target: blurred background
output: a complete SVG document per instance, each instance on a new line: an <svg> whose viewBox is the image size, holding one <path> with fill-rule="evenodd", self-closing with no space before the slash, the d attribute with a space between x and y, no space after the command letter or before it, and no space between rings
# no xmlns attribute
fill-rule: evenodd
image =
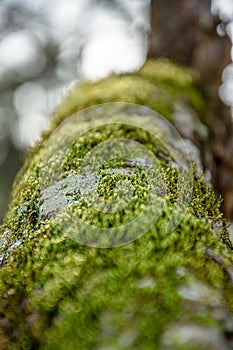
<svg viewBox="0 0 233 350"><path fill-rule="evenodd" d="M139 68L145 61L147 50L147 39L149 28L149 1L138 0L134 1L54 0L0 0L0 223L5 211L12 181L23 160L25 152L39 137L40 133L48 124L51 112L56 105L73 84L84 78L98 79L112 72L123 72Z"/></svg>
<svg viewBox="0 0 233 350"><path fill-rule="evenodd" d="M121 73L136 70L145 62L148 51L151 56L168 56L179 62L193 66L208 78L208 73L213 89L213 94L218 93L224 103L230 108L233 104L233 71L231 45L233 34L233 0L184 0L152 1L153 7L151 12L151 0L0 0L0 224L4 215L13 179L22 163L27 149L38 140L41 130L47 127L52 110L75 83L84 78L99 79L111 73ZM209 46L209 55L206 54L211 36L218 44ZM152 32L149 44L148 35L150 28L150 12L151 15ZM202 43L194 53L193 48L197 43ZM185 32L188 36L180 43L180 39ZM175 32L177 37L171 38ZM232 161L232 153L228 162ZM194 14L196 21L192 21ZM215 79L213 83L213 70ZM213 34L213 30L218 39Z"/></svg>

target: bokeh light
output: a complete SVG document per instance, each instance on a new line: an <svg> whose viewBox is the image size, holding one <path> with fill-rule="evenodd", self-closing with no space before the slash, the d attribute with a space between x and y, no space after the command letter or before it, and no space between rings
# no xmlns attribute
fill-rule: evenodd
<svg viewBox="0 0 233 350"><path fill-rule="evenodd" d="M3 180L7 178L5 172L7 168L13 169L10 184L21 162L20 155L39 138L42 130L47 127L51 113L54 108L74 84L78 83L82 78L95 79L101 78L113 73L120 73L137 70L146 60L148 42L147 38L150 26L150 0L46 0L0 0L0 7L0 177L0 222L3 214L9 190ZM211 10L213 14L219 15L224 23L218 26L218 31L221 35L228 34L233 42L233 0L212 0ZM219 90L220 97L229 106L233 106L233 83L232 64L224 70L223 83Z"/></svg>

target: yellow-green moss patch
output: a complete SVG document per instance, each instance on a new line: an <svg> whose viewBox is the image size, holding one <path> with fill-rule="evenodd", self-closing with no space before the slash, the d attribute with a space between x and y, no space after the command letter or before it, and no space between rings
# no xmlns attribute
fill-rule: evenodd
<svg viewBox="0 0 233 350"><path fill-rule="evenodd" d="M199 113L204 105L201 93L197 89L196 79L192 74L165 61L152 61L135 74L118 77L114 76L95 83L84 82L77 86L55 112L51 127L41 142L31 153L15 183L11 202L1 231L0 248L1 273L0 278L0 348L5 349L24 349L97 350L110 349L165 350L192 349L189 343L175 339L175 329L179 335L184 331L192 330L199 334L198 341L211 334L216 343L230 350L233 319L233 259L226 226L212 191L194 169L192 197L183 220L171 232L167 232L167 225L172 213L179 214L173 206L181 194L178 184L178 173L182 165L169 158L164 148L147 132L128 125L107 125L102 129L95 128L71 145L65 155L65 160L61 165L49 158L43 164L43 157L51 135L57 125L76 112L92 105L108 102L123 101L147 106L161 113L172 122L175 103L184 101ZM85 188L85 176L80 178L80 166L88 150L103 142L113 138L134 140L145 146L157 158L164 175L166 189L155 190L158 202L163 201L162 212L155 224L137 240L125 245L108 249L94 248L83 245L62 232L59 225L73 217L108 228L114 225L118 226L140 214L144 208L147 198L145 168L151 166L149 161L110 159L89 181L94 187ZM96 189L105 200L115 198L118 181L133 183L135 189L130 204L121 211L107 215L92 209L92 188ZM212 344L211 342L193 343L195 348L205 350ZM59 164L59 176L53 175ZM41 183L41 173L46 175ZM66 137L58 142L66 143ZM50 203L54 195L57 201Z"/></svg>

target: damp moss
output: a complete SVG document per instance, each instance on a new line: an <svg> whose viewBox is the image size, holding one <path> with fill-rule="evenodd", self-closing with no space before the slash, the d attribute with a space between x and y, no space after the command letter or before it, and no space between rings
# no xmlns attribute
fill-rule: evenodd
<svg viewBox="0 0 233 350"><path fill-rule="evenodd" d="M200 112L205 108L205 102L202 95L198 90L200 86L198 77L191 71L182 67L178 67L166 59L152 60L148 61L142 69L134 74L119 76L112 76L97 82L93 82L83 81L70 92L66 99L66 103L59 106L55 112L55 116L53 120L52 127L59 125L62 120L76 112L91 105L109 102L127 102L144 105L156 110L171 121L175 103L179 100L187 101Z"/></svg>
<svg viewBox="0 0 233 350"><path fill-rule="evenodd" d="M180 339L169 339L169 331L178 327L188 333L198 328L199 334L208 336L212 334L216 344L230 349L233 318L233 259L226 226L212 190L195 168L186 167L170 157L165 146L147 131L129 125L119 124L93 128L77 140L71 138L73 126L67 127L67 133L55 133L56 144L50 142L54 129L70 116L86 107L101 103L123 101L148 106L173 121L174 106L177 101L184 102L196 110L197 114L204 110L204 100L197 88L197 78L188 71L165 60L148 62L142 70L130 75L110 77L98 82L82 82L69 94L67 98L56 110L49 130L41 141L31 152L15 182L12 198L1 232L0 249L1 268L0 283L0 344L2 349L118 349L160 350L169 349L190 349L190 343ZM139 217L146 208L148 199L148 183L155 179L152 198L158 204L149 208L150 219L157 215L157 219L149 229L143 232L147 224L147 216L142 215L136 239L132 236L121 245L107 249L95 247L95 240L89 242L92 247L81 244L83 237L77 226L80 221L107 229L118 227ZM139 143L149 150L149 156L142 158L133 153L133 159L109 158L98 171L91 169L81 172L82 162L88 151L104 142L115 139L127 139ZM183 219L178 221L171 232L167 232L167 224L173 215L174 219L182 214L175 204L193 186L192 196L185 209ZM110 204L108 212L103 210L119 196L118 182L123 183L125 205L122 210L114 211ZM191 168L193 176L181 191L179 181L188 175ZM194 348L208 349L212 342L207 344L201 337L203 343L194 344ZM154 171L151 155L157 157L159 172ZM124 232L121 237L114 238L126 239L128 232ZM84 232L84 239L89 238L88 232ZM63 151L61 163L59 151ZM121 109L121 115L127 112Z"/></svg>

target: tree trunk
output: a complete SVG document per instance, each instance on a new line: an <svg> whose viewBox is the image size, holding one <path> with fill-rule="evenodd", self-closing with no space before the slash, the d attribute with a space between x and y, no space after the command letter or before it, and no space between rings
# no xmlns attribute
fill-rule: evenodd
<svg viewBox="0 0 233 350"><path fill-rule="evenodd" d="M210 101L210 108L203 121L207 125L209 132L208 142L210 151L205 163L212 173L212 182L215 192L223 197L222 208L227 218L233 220L233 131L232 118L229 110L220 100L218 94L218 89L221 84L221 78L223 70L230 61L231 42L227 36L222 37L218 36L216 29L221 20L215 18L210 14L211 0L192 0L188 1L184 0L177 1L173 0L164 1L160 0L152 0L151 5L151 43L149 53L149 57L167 57L178 63L192 67L199 73L208 93Z"/></svg>
<svg viewBox="0 0 233 350"><path fill-rule="evenodd" d="M168 350L185 349L231 349L233 345L233 278L231 245L224 220L208 182L202 175L202 160L198 146L206 141L206 129L199 117L208 112L209 106L201 92L200 81L187 70L162 59L148 61L140 71L134 74L110 77L95 83L84 82L78 85L56 111L50 129L44 134L41 142L32 149L15 182L11 203L7 212L0 242L1 273L0 280L0 301L1 349L154 349ZM182 131L182 139L178 134L172 124Z"/></svg>

